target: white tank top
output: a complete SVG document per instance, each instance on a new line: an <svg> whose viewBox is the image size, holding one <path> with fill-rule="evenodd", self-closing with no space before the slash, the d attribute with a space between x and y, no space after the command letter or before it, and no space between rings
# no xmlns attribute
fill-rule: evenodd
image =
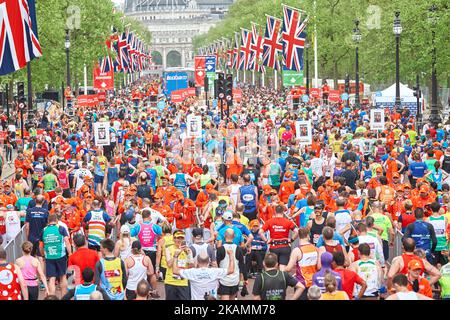
<svg viewBox="0 0 450 320"><path fill-rule="evenodd" d="M129 256L134 260L134 264L133 267L129 268L128 271L129 271L126 289L131 290L133 291L137 289L137 285L141 280L146 278L147 272L147 267L143 265L143 260L145 256L146 255L140 255L138 256Z"/></svg>
<svg viewBox="0 0 450 320"><path fill-rule="evenodd" d="M5 220L6 232L5 237L7 242L13 240L18 233L19 233L21 228L20 225L20 218L17 212L15 211L7 211L6 214Z"/></svg>
<svg viewBox="0 0 450 320"><path fill-rule="evenodd" d="M225 252L228 250L232 250L233 252L232 256L235 260L235 268L234 273L230 274L219 280L220 284L224 286L235 286L239 284L239 273L238 260L235 258L236 254L236 248L237 248L236 244L232 244L224 243L223 246L225 250ZM219 266L221 268L228 269L228 266L230 262L229 254L225 253L225 257L224 259L220 261Z"/></svg>
<svg viewBox="0 0 450 320"><path fill-rule="evenodd" d="M398 292L396 293L398 298L398 300L419 300L416 293L412 291L408 291L410 292Z"/></svg>
<svg viewBox="0 0 450 320"><path fill-rule="evenodd" d="M370 259L366 261L358 260L358 275L367 283L367 288L364 294L365 297L375 296L378 291L380 286L378 272L376 262L374 259ZM355 285L356 294L359 294L360 287L359 285Z"/></svg>
<svg viewBox="0 0 450 320"><path fill-rule="evenodd" d="M230 192L230 197L235 205L239 203L238 198L238 193L241 186L242 185L237 184L234 184L230 185L230 187L231 191Z"/></svg>
<svg viewBox="0 0 450 320"><path fill-rule="evenodd" d="M132 245L131 241L128 241L128 245L124 250L120 250L119 248L119 257L123 260L124 260L131 256L131 245Z"/></svg>

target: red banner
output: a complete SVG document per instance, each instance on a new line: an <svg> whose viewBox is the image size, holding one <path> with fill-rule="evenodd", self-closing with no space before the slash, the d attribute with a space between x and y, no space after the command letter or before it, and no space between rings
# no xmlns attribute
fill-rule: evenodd
<svg viewBox="0 0 450 320"><path fill-rule="evenodd" d="M355 82L351 82L350 85L350 90L349 94L355 94L356 92L356 84ZM341 83L339 84L338 85L338 89L340 93L341 94L345 92L345 83ZM359 85L359 94L360 92L361 96L364 91L364 83L360 82Z"/></svg>
<svg viewBox="0 0 450 320"><path fill-rule="evenodd" d="M319 88L312 88L311 87L310 92L311 97L316 98L320 98L321 96L321 89Z"/></svg>
<svg viewBox="0 0 450 320"><path fill-rule="evenodd" d="M233 98L236 102L240 102L242 98L242 90L237 88L233 88L232 92L233 94Z"/></svg>
<svg viewBox="0 0 450 320"><path fill-rule="evenodd" d="M301 98L301 97L304 93L305 95L306 89L305 87L295 87L291 89L291 92L292 98Z"/></svg>
<svg viewBox="0 0 450 320"><path fill-rule="evenodd" d="M206 74L205 67L205 56L195 56L195 85L198 86L203 87L204 85L204 79Z"/></svg>
<svg viewBox="0 0 450 320"><path fill-rule="evenodd" d="M179 103L182 102L188 97L196 96L196 90L194 87L190 87L188 88L171 91L171 101L175 103Z"/></svg>
<svg viewBox="0 0 450 320"><path fill-rule="evenodd" d="M99 103L98 95L97 94L93 94L91 95L79 95L77 98L77 105L80 106L85 106L90 107L98 105Z"/></svg>
<svg viewBox="0 0 450 320"><path fill-rule="evenodd" d="M101 73L100 68L94 68L93 73L93 87L98 90L110 90L114 89L114 71L112 70L106 73Z"/></svg>
<svg viewBox="0 0 450 320"><path fill-rule="evenodd" d="M100 102L104 102L106 99L106 92L104 91L100 91L97 93L98 101Z"/></svg>
<svg viewBox="0 0 450 320"><path fill-rule="evenodd" d="M340 95L339 90L330 90L329 93L328 99L329 101L338 102L340 101Z"/></svg>

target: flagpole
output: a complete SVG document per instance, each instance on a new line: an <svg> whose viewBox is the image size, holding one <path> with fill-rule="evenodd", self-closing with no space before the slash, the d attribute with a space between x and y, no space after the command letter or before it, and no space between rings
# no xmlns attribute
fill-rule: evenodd
<svg viewBox="0 0 450 320"><path fill-rule="evenodd" d="M252 83L253 87L255 84L255 72L256 71L252 70Z"/></svg>
<svg viewBox="0 0 450 320"><path fill-rule="evenodd" d="M246 83L246 70L243 70L243 82Z"/></svg>
<svg viewBox="0 0 450 320"><path fill-rule="evenodd" d="M87 67L85 62L84 65L84 94L87 95Z"/></svg>
<svg viewBox="0 0 450 320"><path fill-rule="evenodd" d="M265 87L265 74L263 71L261 74L262 79L261 77L261 80L262 84L261 82L262 87Z"/></svg>
<svg viewBox="0 0 450 320"><path fill-rule="evenodd" d="M315 21L314 26L314 60L315 78L315 88L318 88L318 64L317 39L317 24ZM316 13L316 0L314 2L314 13Z"/></svg>
<svg viewBox="0 0 450 320"><path fill-rule="evenodd" d="M277 70L278 69L274 68L274 85L276 92L278 89L278 85L277 76L278 78L277 74Z"/></svg>

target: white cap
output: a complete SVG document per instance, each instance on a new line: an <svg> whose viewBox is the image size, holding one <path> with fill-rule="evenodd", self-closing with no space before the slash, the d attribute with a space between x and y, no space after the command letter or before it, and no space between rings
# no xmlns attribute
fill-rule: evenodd
<svg viewBox="0 0 450 320"><path fill-rule="evenodd" d="M233 220L233 212L229 210L228 210L224 212L222 216L222 219L225 220L230 221L228 220Z"/></svg>
<svg viewBox="0 0 450 320"><path fill-rule="evenodd" d="M130 229L128 225L122 225L120 229L120 233L128 233L128 234L130 233Z"/></svg>

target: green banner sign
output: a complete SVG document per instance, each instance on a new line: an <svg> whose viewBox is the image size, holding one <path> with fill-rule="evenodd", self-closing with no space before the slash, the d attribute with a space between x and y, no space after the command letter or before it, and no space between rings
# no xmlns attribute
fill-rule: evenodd
<svg viewBox="0 0 450 320"><path fill-rule="evenodd" d="M292 86L302 86L303 84L303 71L298 72L294 70L284 70L282 71L283 75L283 86L289 87Z"/></svg>
<svg viewBox="0 0 450 320"><path fill-rule="evenodd" d="M214 81L216 77L216 73L214 72L206 72L206 77L207 75L208 79L209 92L214 92Z"/></svg>

